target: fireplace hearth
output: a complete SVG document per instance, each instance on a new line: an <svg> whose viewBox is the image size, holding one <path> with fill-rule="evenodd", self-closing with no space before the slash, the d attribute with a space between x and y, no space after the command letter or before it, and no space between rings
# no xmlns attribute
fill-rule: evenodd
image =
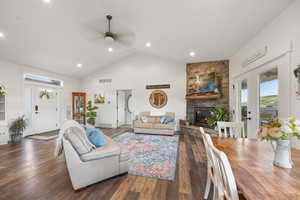
<svg viewBox="0 0 300 200"><path fill-rule="evenodd" d="M211 115L211 111L215 108L213 107L194 107L194 122L193 124L197 126L206 127L208 128L209 127L207 121L207 117L208 119Z"/></svg>

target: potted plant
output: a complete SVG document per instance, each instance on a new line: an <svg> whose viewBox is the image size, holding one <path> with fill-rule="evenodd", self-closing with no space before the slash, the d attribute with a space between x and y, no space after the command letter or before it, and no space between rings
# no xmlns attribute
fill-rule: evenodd
<svg viewBox="0 0 300 200"><path fill-rule="evenodd" d="M220 121L228 121L229 119L229 114L227 110L223 108L216 108L211 111L211 115L208 119L207 117L207 122L210 128L215 129L217 125L217 122Z"/></svg>
<svg viewBox="0 0 300 200"><path fill-rule="evenodd" d="M13 120L10 126L9 130L11 138L11 141L16 142L17 142L21 141L23 134L24 131L27 127L27 119L26 121L24 114L23 116L16 118L18 119Z"/></svg>
<svg viewBox="0 0 300 200"><path fill-rule="evenodd" d="M270 121L260 129L256 132L262 140L270 141L273 149L275 153L274 160L273 164L280 167L287 168L292 168L292 164L290 146L290 138L295 137L299 140L300 140L300 121L295 118L289 118L291 119L283 120L276 120ZM276 148L273 143L273 142L277 143Z"/></svg>
<svg viewBox="0 0 300 200"><path fill-rule="evenodd" d="M187 118L186 116L185 125L186 126L190 126L192 123L192 119L188 116Z"/></svg>
<svg viewBox="0 0 300 200"><path fill-rule="evenodd" d="M1 85L0 87L0 97L1 97L5 96L6 92L5 94L5 90Z"/></svg>
<svg viewBox="0 0 300 200"><path fill-rule="evenodd" d="M87 104L87 110L88 112L86 113L87 121L88 124L95 126L96 116L97 118L97 112L95 111L99 108L97 106L93 106L92 103L92 102L90 99Z"/></svg>

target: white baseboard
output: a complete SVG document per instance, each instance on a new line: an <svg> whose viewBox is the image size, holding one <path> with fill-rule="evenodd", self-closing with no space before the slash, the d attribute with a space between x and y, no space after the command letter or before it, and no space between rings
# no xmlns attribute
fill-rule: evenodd
<svg viewBox="0 0 300 200"><path fill-rule="evenodd" d="M100 123L96 125L96 127L103 128L112 128L113 127L112 124L106 123Z"/></svg>

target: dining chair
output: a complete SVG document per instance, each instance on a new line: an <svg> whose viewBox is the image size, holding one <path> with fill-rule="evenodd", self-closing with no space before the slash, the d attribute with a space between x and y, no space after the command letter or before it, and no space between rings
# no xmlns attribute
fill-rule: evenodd
<svg viewBox="0 0 300 200"><path fill-rule="evenodd" d="M210 135L209 135L205 133L203 135L204 140L206 143L208 150L208 154L212 154L210 156L212 161L213 171L214 178L212 179L214 182L214 194L213 199L216 200L223 200L225 196L225 200L238 200L239 198L238 192L234 176L229 162L227 157L225 153L218 150L213 144Z"/></svg>
<svg viewBox="0 0 300 200"><path fill-rule="evenodd" d="M204 145L206 151L207 159L207 175L205 191L204 195L204 199L208 199L208 197L212 184L214 187L214 191L213 189L214 195L212 196L216 197L217 196L216 192L217 193L216 189L218 188L218 196L222 196L222 192L220 192L220 186L217 185L217 182L214 168L216 168L216 166L213 166L215 162L213 157L214 155L210 149L209 150L209 146L213 145L211 138L208 134L207 135L202 127L200 127L200 132L202 136Z"/></svg>
<svg viewBox="0 0 300 200"><path fill-rule="evenodd" d="M218 136L221 137L229 137L240 138L244 138L246 137L245 132L244 123L242 122L227 122L219 121L218 123L217 121L218 132Z"/></svg>
<svg viewBox="0 0 300 200"><path fill-rule="evenodd" d="M224 196L226 200L239 200L239 195L232 169L228 159L225 153L220 151L217 149L212 145L209 147L213 152L216 163L216 172L215 174L217 178L218 184L221 184L222 194L221 198L220 196L215 199L224 199Z"/></svg>

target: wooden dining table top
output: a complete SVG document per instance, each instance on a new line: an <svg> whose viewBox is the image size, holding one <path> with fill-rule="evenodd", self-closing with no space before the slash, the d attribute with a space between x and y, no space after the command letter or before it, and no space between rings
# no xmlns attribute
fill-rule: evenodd
<svg viewBox="0 0 300 200"><path fill-rule="evenodd" d="M215 147L224 152L227 156L229 160L236 180L237 186L247 200L300 200L300 151L296 149L292 148L292 158L294 165L292 169L285 169L273 165L274 153L270 144L269 143L253 139L242 139L226 138L212 137Z"/></svg>

